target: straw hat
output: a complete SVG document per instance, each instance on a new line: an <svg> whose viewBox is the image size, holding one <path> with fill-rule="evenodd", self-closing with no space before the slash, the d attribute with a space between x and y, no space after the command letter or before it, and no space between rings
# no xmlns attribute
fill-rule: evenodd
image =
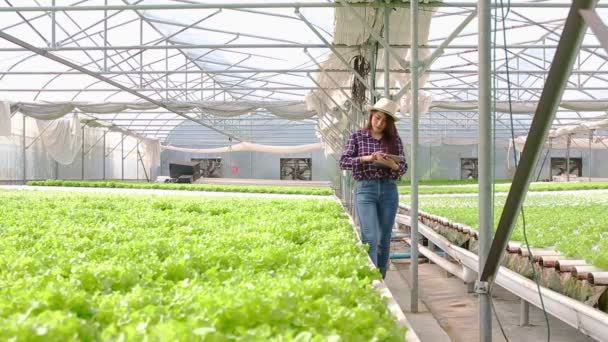
<svg viewBox="0 0 608 342"><path fill-rule="evenodd" d="M396 112L399 111L399 105L398 103L387 98L381 98L371 107L369 109L370 111L374 110L385 113L393 118L395 122L400 120L399 119L396 115Z"/></svg>

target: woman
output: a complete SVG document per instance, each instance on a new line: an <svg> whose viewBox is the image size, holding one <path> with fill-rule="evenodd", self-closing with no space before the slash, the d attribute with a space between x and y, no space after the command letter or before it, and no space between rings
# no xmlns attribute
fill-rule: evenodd
<svg viewBox="0 0 608 342"><path fill-rule="evenodd" d="M378 267L383 278L385 278L389 259L391 233L398 207L397 179L401 177L407 170L402 142L398 134L395 124L398 119L395 114L398 109L398 103L382 97L370 110L366 128L353 133L349 139L340 161L341 170L353 170L353 176L357 183L355 194L355 206L361 228L361 236L362 242L369 245L368 253L374 264Z"/></svg>

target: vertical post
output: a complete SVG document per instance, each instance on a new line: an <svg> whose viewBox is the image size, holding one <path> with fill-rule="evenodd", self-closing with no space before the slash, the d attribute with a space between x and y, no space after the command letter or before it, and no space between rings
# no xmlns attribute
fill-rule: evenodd
<svg viewBox="0 0 608 342"><path fill-rule="evenodd" d="M568 133L567 140L566 159L566 172L567 182L571 181L570 180L570 151L572 135Z"/></svg>
<svg viewBox="0 0 608 342"><path fill-rule="evenodd" d="M418 85L418 73L419 69L418 54L418 1L410 1L411 19L411 57L410 61L411 77L411 103L410 107L411 123L411 187L411 267L411 289L410 312L418 312L418 241L419 237L418 230L418 173L417 175L419 121L418 114Z"/></svg>
<svg viewBox="0 0 608 342"><path fill-rule="evenodd" d="M592 180L592 143L594 131L592 130L590 130L589 135L589 145L588 162L588 166L589 182L593 181Z"/></svg>
<svg viewBox="0 0 608 342"><path fill-rule="evenodd" d="M189 62L187 57L183 57L185 58L185 71L186 71L184 75L185 77L185 88L184 101L188 101L188 80L189 82L188 76Z"/></svg>
<svg viewBox="0 0 608 342"><path fill-rule="evenodd" d="M106 136L107 132L105 130L103 133L103 146L102 165L103 172L102 175L102 179L105 180L106 178Z"/></svg>
<svg viewBox="0 0 608 342"><path fill-rule="evenodd" d="M528 326L529 324L529 303L525 300L520 298L520 321L519 325L522 326Z"/></svg>
<svg viewBox="0 0 608 342"><path fill-rule="evenodd" d="M543 71L547 71L546 64L546 38L543 38L543 46L542 50L543 54ZM545 73L543 73L543 84L547 83L546 82L546 78L547 74Z"/></svg>
<svg viewBox="0 0 608 342"><path fill-rule="evenodd" d="M84 170L85 150L85 129L86 125L83 125L83 126L81 129L82 142L81 147L81 180L84 180L85 170Z"/></svg>
<svg viewBox="0 0 608 342"><path fill-rule="evenodd" d="M230 173L232 173L232 140L229 136L228 141L229 139L229 145L228 162L228 168Z"/></svg>
<svg viewBox="0 0 608 342"><path fill-rule="evenodd" d="M370 47L370 59L369 57L371 67L370 78L369 85L370 83L369 95L371 104L375 104L376 100L375 96L376 92L376 81L377 59L377 48L378 44L377 42Z"/></svg>
<svg viewBox="0 0 608 342"><path fill-rule="evenodd" d="M136 159L136 179L139 180L139 162L138 164ZM136 148L136 150L138 158L140 158L139 145L139 139L137 139ZM143 166L143 162L142 160L142 164Z"/></svg>
<svg viewBox="0 0 608 342"><path fill-rule="evenodd" d="M168 45L169 45L168 40L165 40L166 49L165 50L165 72L166 70L165 79L165 101L169 101L169 96L168 92L169 84L169 72L168 74L169 68L169 55L168 50L169 52Z"/></svg>
<svg viewBox="0 0 608 342"><path fill-rule="evenodd" d="M52 23L51 30L51 47L54 48L56 47L56 11L52 11L51 14L51 19ZM56 3L56 0L52 0L52 7L55 7Z"/></svg>
<svg viewBox="0 0 608 342"><path fill-rule="evenodd" d="M107 17L108 13L107 10L104 10L104 36L103 34L104 40L104 47L108 47L108 36L107 38L108 32ZM108 57L108 53L106 49L105 48L103 52L104 56L104 71L108 71L107 61ZM109 5L108 4L108 0L105 0L105 6Z"/></svg>
<svg viewBox="0 0 608 342"><path fill-rule="evenodd" d="M121 180L125 181L124 180L124 158L125 160L124 153L124 133L121 133Z"/></svg>
<svg viewBox="0 0 608 342"><path fill-rule="evenodd" d="M27 150L26 141L26 117L23 113L22 116L23 118L22 122L23 126L22 133L23 133L22 138L22 167L23 165L22 174L23 184L25 185L27 180L26 169L27 166L26 161L26 148Z"/></svg>
<svg viewBox="0 0 608 342"><path fill-rule="evenodd" d="M491 185L492 180L491 169L492 165L491 150L492 141L491 110L491 34L491 23L490 19L491 11L491 0L478 0L478 47L479 89L478 98L479 104L478 108L479 114L479 145L478 150L479 164L479 194L478 198L479 218L479 275L483 269L491 246L493 231ZM479 297L479 320L480 342L492 342L492 317L489 293L481 293Z"/></svg>
<svg viewBox="0 0 608 342"><path fill-rule="evenodd" d="M140 88L143 89L143 56L145 49L140 50L139 59L139 67L140 75L139 79L140 83ZM140 31L140 37L139 43L140 45L144 45L143 40L143 19L140 19L140 27L139 25Z"/></svg>
<svg viewBox="0 0 608 342"><path fill-rule="evenodd" d="M548 168L549 174L549 181L553 181L551 158L552 142L552 138L549 138L549 148L547 154L548 152L549 164Z"/></svg>
<svg viewBox="0 0 608 342"><path fill-rule="evenodd" d="M389 54L389 50L385 46L384 51L384 95L386 98L390 98L390 81ZM384 38L390 47L389 33L390 15L390 8L385 4L384 11Z"/></svg>

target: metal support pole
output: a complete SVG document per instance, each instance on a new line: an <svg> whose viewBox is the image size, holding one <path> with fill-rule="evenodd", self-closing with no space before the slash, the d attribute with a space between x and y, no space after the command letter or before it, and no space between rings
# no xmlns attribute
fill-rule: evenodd
<svg viewBox="0 0 608 342"><path fill-rule="evenodd" d="M410 113L411 117L411 182L411 211L411 256L411 288L410 311L415 313L418 312L418 241L419 237L418 228L418 178L417 169L419 129L418 96L418 73L419 69L418 52L418 1L410 1L411 19L411 57L410 63L411 75L411 90L412 94L411 99ZM385 54L385 60L388 64L388 58ZM387 87L384 92L389 92ZM388 69L388 65L384 69Z"/></svg>
<svg viewBox="0 0 608 342"><path fill-rule="evenodd" d="M81 149L81 180L84 180L85 171L84 169L85 143L85 129L86 125L82 125L84 126L81 129L82 140Z"/></svg>
<svg viewBox="0 0 608 342"><path fill-rule="evenodd" d="M121 180L125 181L124 180L124 137L125 139L124 134L121 133Z"/></svg>
<svg viewBox="0 0 608 342"><path fill-rule="evenodd" d="M54 178L55 180L59 179L58 174L58 166L59 164L56 160L54 163Z"/></svg>
<svg viewBox="0 0 608 342"><path fill-rule="evenodd" d="M23 127L22 132L23 133L22 138L22 167L23 165L22 174L23 183L25 186L26 180L27 182L26 171L26 148L27 150L26 141L26 116L22 113L23 118L22 123L23 123Z"/></svg>
<svg viewBox="0 0 608 342"><path fill-rule="evenodd" d="M500 261L504 252L529 186L530 179L541 149L546 138L563 94L577 55L579 51L587 26L585 22L578 12L582 9L594 9L597 1L591 0L579 0L573 2L569 13L548 75L547 80L539 101L523 151L520 162L507 197L506 201L490 251L480 279L488 284L493 281L499 266ZM480 85L481 90L485 88Z"/></svg>
<svg viewBox="0 0 608 342"><path fill-rule="evenodd" d="M384 51L384 96L390 99L390 61L389 48L385 47L383 51ZM384 38L389 45L390 43L389 37L390 13L390 8L384 7L383 12L384 10ZM412 40L412 52L414 49L414 43ZM413 19L413 8L412 10L412 21ZM414 34L412 31L412 37Z"/></svg>
<svg viewBox="0 0 608 342"><path fill-rule="evenodd" d="M137 139L136 146L137 158L139 158L141 162L141 159L141 158L139 150L139 139ZM136 179L139 180L139 168L136 162ZM143 166L143 162L142 160L142 164Z"/></svg>
<svg viewBox="0 0 608 342"><path fill-rule="evenodd" d="M369 90L370 104L374 104L377 100L375 96L376 92L375 87L376 89L376 81L377 63L377 59L378 43L376 42L370 50L370 59L369 57L371 67L370 78L370 84L371 88L367 90Z"/></svg>
<svg viewBox="0 0 608 342"><path fill-rule="evenodd" d="M143 159L140 153L139 148L137 151L137 160L141 163L142 169L143 169L145 178L147 182L150 182L150 178L148 175ZM152 172L152 169L150 169L150 172ZM137 165L137 162L136 163Z"/></svg>
<svg viewBox="0 0 608 342"><path fill-rule="evenodd" d="M552 142L552 138L549 138L549 147L547 152L549 160L548 170L549 176L549 181L553 181L552 167L551 158Z"/></svg>
<svg viewBox="0 0 608 342"><path fill-rule="evenodd" d="M478 0L478 43L479 47L478 54L479 81L478 108L479 122L478 127L479 133L479 144L478 148L479 168L478 180L479 186L478 206L479 238L479 275L485 265L492 240L493 227L492 187L492 176L491 171L492 165L491 148L492 144L491 103L491 89L492 85L491 78L491 19L491 0ZM479 341L488 342L492 341L492 315L490 297L491 293L481 293L479 297Z"/></svg>
<svg viewBox="0 0 608 342"><path fill-rule="evenodd" d="M108 133L104 131L103 136L103 145L102 166L103 164L102 169L103 170L102 179L105 180L106 178L106 135Z"/></svg>
<svg viewBox="0 0 608 342"><path fill-rule="evenodd" d="M143 83L143 56L144 52L143 49L139 55L139 68L140 72L141 72L139 76L140 88L144 88ZM143 19L140 19L139 27L140 31L140 38L139 42L143 45Z"/></svg>
<svg viewBox="0 0 608 342"><path fill-rule="evenodd" d="M568 134L567 139L566 158L566 172L567 182L571 181L570 180L570 152L572 135L570 134Z"/></svg>
<svg viewBox="0 0 608 342"><path fill-rule="evenodd" d="M519 325L522 326L528 326L529 324L529 316L530 306L528 302L523 299L520 298L520 320Z"/></svg>
<svg viewBox="0 0 608 342"><path fill-rule="evenodd" d="M588 169L589 179L590 183L592 180L592 143L594 132L594 130L590 130L589 135L589 148L588 161L588 165L589 171Z"/></svg>
<svg viewBox="0 0 608 342"><path fill-rule="evenodd" d="M52 48L56 48L56 13L54 10L51 14L51 20L52 24L51 29L51 46ZM56 4L56 0L52 0L52 6L54 7Z"/></svg>
<svg viewBox="0 0 608 342"><path fill-rule="evenodd" d="M108 24L107 26L108 20L108 14L107 10L104 10L104 33L103 37L104 41L104 47L108 47L108 39L107 34L108 36ZM104 50L104 58L103 69L104 71L108 71L108 63L107 65L108 55L107 50ZM105 0L105 1L105 6L109 5L107 0Z"/></svg>

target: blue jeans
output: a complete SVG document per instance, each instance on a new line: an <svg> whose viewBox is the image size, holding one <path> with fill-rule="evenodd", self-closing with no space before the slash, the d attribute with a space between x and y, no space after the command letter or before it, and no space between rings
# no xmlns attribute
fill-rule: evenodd
<svg viewBox="0 0 608 342"><path fill-rule="evenodd" d="M383 180L364 180L358 182L355 192L355 205L361 229L361 238L362 242L369 245L369 256L384 278L386 275L390 252L390 242L392 229L394 224L398 206L398 193L396 181L391 179Z"/></svg>

